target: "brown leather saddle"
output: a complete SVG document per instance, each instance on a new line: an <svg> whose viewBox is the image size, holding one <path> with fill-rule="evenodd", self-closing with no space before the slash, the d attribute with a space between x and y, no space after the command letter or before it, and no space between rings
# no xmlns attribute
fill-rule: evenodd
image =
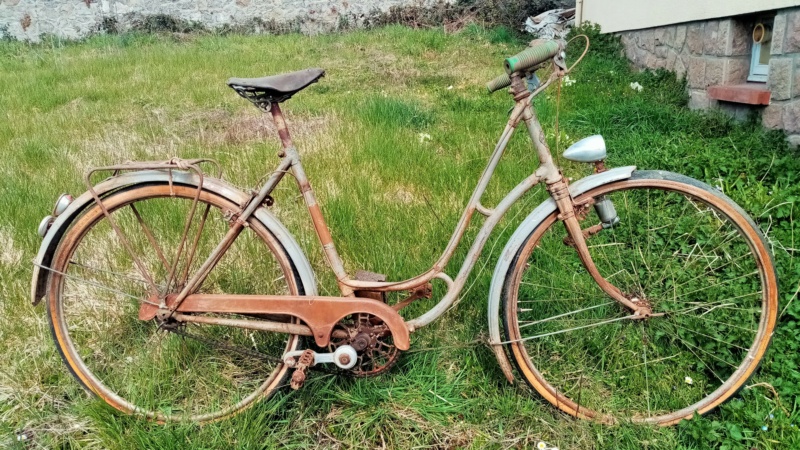
<svg viewBox="0 0 800 450"><path fill-rule="evenodd" d="M268 110L271 104L285 101L301 90L318 81L325 73L324 69L314 68L259 78L230 78L227 83L232 88L241 96L252 102L261 109Z"/></svg>

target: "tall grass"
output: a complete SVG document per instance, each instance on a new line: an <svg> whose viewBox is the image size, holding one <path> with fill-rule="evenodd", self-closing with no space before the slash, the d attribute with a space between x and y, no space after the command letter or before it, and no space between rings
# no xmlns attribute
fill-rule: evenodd
<svg viewBox="0 0 800 450"><path fill-rule="evenodd" d="M461 304L438 322L414 334L412 348L390 372L375 379L338 379L318 374L299 392L285 392L232 419L201 427L189 424L163 426L117 415L82 391L66 370L51 341L43 309L28 304L29 264L40 242L34 228L60 192L82 193L82 173L89 167L127 160L209 156L221 162L226 180L250 189L276 164L279 144L270 124L224 85L228 76L253 77L316 66L327 69L326 77L285 104L289 125L348 271L366 268L399 280L426 270L442 250L506 119L511 100L502 93L487 97L482 84L500 72L502 58L522 47L472 25L458 34L393 27L328 36L98 36L77 44L49 41L43 44L0 43L0 176L0 290L0 346L0 446L44 448L284 448L349 447L528 448L541 439L564 448L702 448L707 441L774 449L798 444L797 413L797 304L794 300L800 269L793 259L797 159L779 135L720 117L689 112L683 107L683 84L666 74L632 74L612 50L591 55L573 76L577 84L561 89L561 148L587 134L603 133L609 145L609 164L675 170L721 186L759 221L772 241L782 280L781 308L788 305L764 366L741 396L707 418L667 430L627 424L607 427L566 417L524 387L508 385L489 350L479 343L486 334L485 299L495 255L518 221L545 195L538 191L514 208L488 246ZM273 209L293 231L315 267L322 268L324 259L293 185L282 184ZM536 158L525 138L516 137L483 201L489 206L536 167ZM555 113L555 89L536 101L546 128L551 131ZM321 292L336 292L334 277L320 269ZM566 165L566 175L576 178L588 173L583 165ZM433 305L431 299L409 308L412 316ZM640 94L627 87L634 80L646 87Z"/></svg>

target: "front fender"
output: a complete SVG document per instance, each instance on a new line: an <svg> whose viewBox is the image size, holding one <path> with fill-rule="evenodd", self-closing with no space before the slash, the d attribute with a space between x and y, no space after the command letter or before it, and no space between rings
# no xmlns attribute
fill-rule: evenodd
<svg viewBox="0 0 800 450"><path fill-rule="evenodd" d="M531 212L518 227L505 246L497 263L491 282L488 303L488 314L490 342L501 368L509 381L513 381L513 375L508 357L503 348L500 330L500 308L503 287L508 270L514 258L525 241L541 222L556 210L556 205L552 198L548 198ZM636 166L626 166L612 169L580 179L569 186L569 190L572 197L576 197L583 193L600 186L613 182L630 178Z"/></svg>
<svg viewBox="0 0 800 450"><path fill-rule="evenodd" d="M53 223L44 238L37 255L33 262L34 266L31 287L31 302L36 306L45 295L50 273L47 269L50 265L58 244L74 220L78 218L83 211L95 201L91 193L86 192L73 201L70 205ZM310 263L292 235L274 215L264 208L258 208L254 215L275 237L281 244L294 264L303 286L305 295L317 295L316 281ZM199 180L198 174L175 171L171 174L165 171L151 170L126 173L106 180L93 187L99 198L120 188L144 184L162 182L198 186ZM203 177L203 189L219 195L236 204L242 204L250 199L248 195L223 180L207 177Z"/></svg>

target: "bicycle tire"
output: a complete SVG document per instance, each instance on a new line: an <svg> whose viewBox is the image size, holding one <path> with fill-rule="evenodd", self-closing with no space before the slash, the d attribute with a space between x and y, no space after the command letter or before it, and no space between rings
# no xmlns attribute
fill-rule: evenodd
<svg viewBox="0 0 800 450"><path fill-rule="evenodd" d="M744 211L720 191L691 178L663 171L636 171L631 178L592 189L575 200L611 198L620 221L586 240L594 261L602 275L630 298L648 302L657 316L644 320L625 319L631 313L600 290L565 241L566 233L555 212L542 221L519 248L506 276L503 291L503 318L508 351L524 381L553 404L570 415L610 423L629 421L669 425L712 410L739 390L754 371L765 353L775 325L777 309L777 281L773 262L764 237ZM585 222L592 226L600 221L593 211Z"/></svg>
<svg viewBox="0 0 800 450"><path fill-rule="evenodd" d="M280 358L285 351L299 349L302 340L299 336L254 331L213 325L187 324L178 327L176 333L159 329L156 319L140 320L137 314L146 297L148 284L143 273L148 271L161 293L178 293L230 227L231 215L240 207L212 192L202 191L195 205L196 187L164 183L137 186L112 193L101 201L131 246L126 248L97 203L90 205L70 227L54 254L47 298L50 327L58 349L69 369L84 388L123 413L141 415L158 422L175 421L208 422L228 417L273 394L283 384L289 368L283 364L253 357L254 352ZM242 294L248 293L301 295L305 292L292 262L275 236L253 217L196 292ZM141 271L126 249L133 249L145 270ZM184 246L178 245L187 223L191 223ZM167 270L180 251L175 271Z"/></svg>

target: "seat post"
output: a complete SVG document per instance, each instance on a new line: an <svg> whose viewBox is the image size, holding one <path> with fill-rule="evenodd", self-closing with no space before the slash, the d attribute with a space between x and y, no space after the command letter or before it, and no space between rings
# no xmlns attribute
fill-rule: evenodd
<svg viewBox="0 0 800 450"><path fill-rule="evenodd" d="M270 111L284 149L279 152L279 157L283 158L286 154L285 150L291 148L293 144L289 133L288 128L279 105L280 104L276 102L271 104Z"/></svg>

